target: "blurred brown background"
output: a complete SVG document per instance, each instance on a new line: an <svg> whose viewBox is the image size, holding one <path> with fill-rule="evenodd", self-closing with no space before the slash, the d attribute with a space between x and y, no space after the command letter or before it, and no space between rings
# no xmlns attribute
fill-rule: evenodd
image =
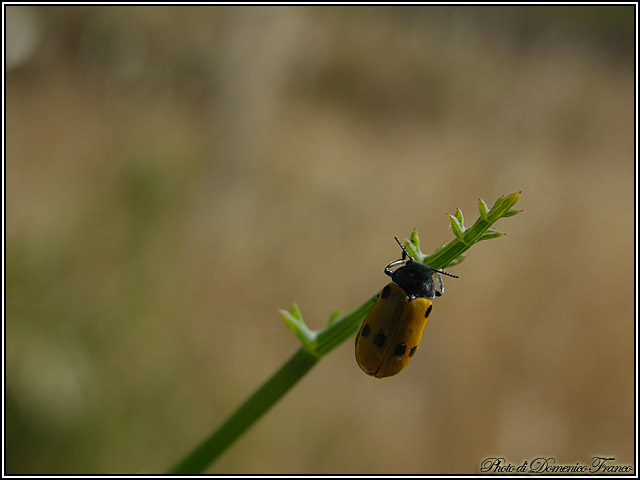
<svg viewBox="0 0 640 480"><path fill-rule="evenodd" d="M7 49L6 103L6 473L155 473L164 471L205 437L300 347L276 311L296 301L311 328L321 328L334 308L351 311L388 282L382 268L400 255L392 235L408 236L416 226L426 253L453 238L446 215L461 207L469 226L477 217L478 196L491 206L498 196L521 190L520 215L496 223L509 237L475 245L435 306L419 353L401 375L381 381L367 376L357 367L349 340L321 361L298 385L210 468L209 473L475 473L484 458L497 455L515 464L538 457L554 457L557 464L588 464L594 455L615 457L615 464L634 464L634 6L592 7L29 7L6 6Z"/></svg>

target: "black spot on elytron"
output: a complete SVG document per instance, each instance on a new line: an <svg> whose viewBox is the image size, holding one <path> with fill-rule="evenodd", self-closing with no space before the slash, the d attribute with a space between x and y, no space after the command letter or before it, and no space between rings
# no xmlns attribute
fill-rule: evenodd
<svg viewBox="0 0 640 480"><path fill-rule="evenodd" d="M370 332L370 327L367 323L363 328L361 334L362 337L366 338L369 336Z"/></svg>
<svg viewBox="0 0 640 480"><path fill-rule="evenodd" d="M374 336L373 342L377 347L381 348L383 347L387 337L386 336L381 330L375 337Z"/></svg>
<svg viewBox="0 0 640 480"><path fill-rule="evenodd" d="M381 297L384 299L388 298L390 294L390 286L388 285L384 287L381 293Z"/></svg>
<svg viewBox="0 0 640 480"><path fill-rule="evenodd" d="M415 353L417 349L417 346L415 346L410 350L409 357L412 357Z"/></svg>
<svg viewBox="0 0 640 480"><path fill-rule="evenodd" d="M425 318L428 318L431 312L433 305L430 305L427 310L425 314Z"/></svg>
<svg viewBox="0 0 640 480"><path fill-rule="evenodd" d="M406 351L407 348L405 344L401 343L396 346L394 353L395 356L402 357Z"/></svg>

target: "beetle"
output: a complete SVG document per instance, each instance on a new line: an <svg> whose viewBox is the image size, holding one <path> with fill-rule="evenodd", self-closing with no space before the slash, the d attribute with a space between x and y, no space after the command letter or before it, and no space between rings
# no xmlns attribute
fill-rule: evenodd
<svg viewBox="0 0 640 480"><path fill-rule="evenodd" d="M457 277L442 270L437 270L415 261L396 237L393 237L403 250L402 259L390 262L383 271L393 280L382 289L372 309L363 322L356 336L355 345L355 354L358 365L366 373L377 378L384 378L396 375L404 369L413 357L422 339L423 331L433 307L432 299L444 295L444 286L440 274ZM434 275L440 289L435 288ZM403 265L395 270L391 268L401 264Z"/></svg>

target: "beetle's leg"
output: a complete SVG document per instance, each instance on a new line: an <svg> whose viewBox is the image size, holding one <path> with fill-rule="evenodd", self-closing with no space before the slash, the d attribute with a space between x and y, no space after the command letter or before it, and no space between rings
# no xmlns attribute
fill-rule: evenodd
<svg viewBox="0 0 640 480"><path fill-rule="evenodd" d="M440 287L440 291L438 291L434 286L435 296L438 297L443 295L445 290L444 285L441 278L440 273L436 271L437 272L434 272L438 281L438 283Z"/></svg>
<svg viewBox="0 0 640 480"><path fill-rule="evenodd" d="M391 268L392 267L401 263L404 263L405 260L404 259L400 259L392 262L387 265L384 270L384 273L388 275L388 276L392 276L394 272Z"/></svg>

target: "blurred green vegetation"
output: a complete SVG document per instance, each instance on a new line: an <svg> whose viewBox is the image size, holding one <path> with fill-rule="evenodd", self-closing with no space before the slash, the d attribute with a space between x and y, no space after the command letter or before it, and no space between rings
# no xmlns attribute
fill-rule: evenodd
<svg viewBox="0 0 640 480"><path fill-rule="evenodd" d="M594 454L611 455L621 464L634 461L634 283L633 226L635 6L185 7L111 6L6 6L6 474L149 473L164 471L209 432L299 347L276 311L298 301L311 328L319 328L333 309L352 310L387 282L381 269L398 254L393 235L407 236L416 226L425 252L452 238L445 213L475 210L478 201L521 189L523 213L510 222L508 239L482 243L455 272L462 278L447 282L447 295L437 301L418 357L399 377L378 382L360 373L347 343L330 355L209 471L213 473L476 473L483 458L496 454L514 462L549 455L561 464L587 463Z"/></svg>

